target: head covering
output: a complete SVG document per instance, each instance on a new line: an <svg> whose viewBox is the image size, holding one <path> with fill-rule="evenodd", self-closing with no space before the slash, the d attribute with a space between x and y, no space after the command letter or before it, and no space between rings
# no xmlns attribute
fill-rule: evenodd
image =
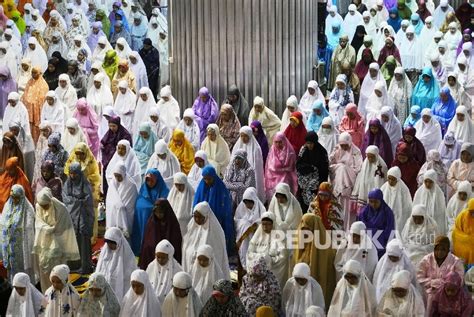
<svg viewBox="0 0 474 317"><path fill-rule="evenodd" d="M149 263L153 261L155 257L155 246L161 241L165 239L171 243L176 251L175 251L174 256L180 263L181 259L182 237L180 230L177 230L179 223L175 213L172 208L168 200L164 198L160 198L155 201L152 213L147 221L142 242L140 256L138 264L141 269L146 269ZM163 213L163 218L159 219L156 215L157 211Z"/></svg>
<svg viewBox="0 0 474 317"><path fill-rule="evenodd" d="M194 163L194 150L193 146L186 137L184 131L176 128L173 132L169 145L170 150L175 154L179 161L181 167L181 171L185 173L189 173ZM179 146L178 143L182 143Z"/></svg>
<svg viewBox="0 0 474 317"><path fill-rule="evenodd" d="M265 174L265 187L267 190L267 199L270 199L273 193L273 188L282 181L287 183L290 187L292 192L296 193L297 187L297 176L293 168L296 159L296 155L293 146L283 133L280 132L275 135L271 149L267 158ZM277 147L276 142L280 142L282 145L281 149Z"/></svg>
<svg viewBox="0 0 474 317"><path fill-rule="evenodd" d="M431 106L436 98L439 96L439 87L437 83L434 79L431 67L424 67L416 85L413 90L412 100L411 101L413 105L418 105L423 109ZM431 79L427 83L424 81L423 77L428 77Z"/></svg>
<svg viewBox="0 0 474 317"><path fill-rule="evenodd" d="M179 298L178 299L172 290L166 297L161 309L163 316L174 316L179 315L186 314L191 317L197 317L202 309L202 304L200 299L196 292L192 286L192 278L188 273L184 272L179 272L174 275L173 280L172 286L179 289L183 290L187 290L187 295L185 299Z"/></svg>
<svg viewBox="0 0 474 317"><path fill-rule="evenodd" d="M89 277L88 286L83 295L82 294L81 304L78 310L79 315L85 314L84 315L96 316L105 315L118 315L120 311L120 304L114 292L109 283L108 283L104 274L95 272ZM101 296L98 298L91 294L90 289L92 288L101 290Z"/></svg>
<svg viewBox="0 0 474 317"><path fill-rule="evenodd" d="M313 103L312 108L312 110L310 114L306 123L306 128L307 126L308 131L313 131L317 133L319 130L323 119L329 116L329 113L321 100L317 100Z"/></svg>
<svg viewBox="0 0 474 317"><path fill-rule="evenodd" d="M364 154L368 146L373 145L377 146L379 150L379 154L384 160L387 165L391 164L393 157L392 147L390 138L385 129L382 125L379 119L373 119L369 121L369 128L365 134L363 142L361 146L361 152ZM376 134L372 133L370 129L372 127L376 127L378 130Z"/></svg>
<svg viewBox="0 0 474 317"><path fill-rule="evenodd" d="M278 311L281 300L281 294L278 282L274 274L269 269L265 258L261 257L252 263L249 269L250 274L244 275L243 282L240 293L240 298L248 314L254 315L258 307L263 306L270 306L274 311ZM258 280L254 277L259 276Z"/></svg>
<svg viewBox="0 0 474 317"><path fill-rule="evenodd" d="M115 250L110 249L106 243L102 248L99 257L96 269L96 273L100 273L105 276L118 299L120 301L130 287L130 277L132 273L137 267L135 258L129 244L123 235L120 229L115 227L107 229L104 236L105 240L115 242L117 246Z"/></svg>
<svg viewBox="0 0 474 317"><path fill-rule="evenodd" d="M123 300L123 306L121 312L121 316L146 316L156 314L156 312L160 311L160 304L151 284L148 275L145 271L141 270L135 270L131 275L130 279L130 283L137 282L142 284L144 288L144 293L138 296L132 288L129 289Z"/></svg>
<svg viewBox="0 0 474 317"><path fill-rule="evenodd" d="M151 284L152 285L160 303L163 303L164 299L172 289L172 283L174 275L182 270L181 266L178 262L174 257L175 250L172 244L168 240L164 239L157 244L155 248L155 253L162 253L168 255L168 262L164 265L159 264L157 260L153 260L148 266L146 271L149 276Z"/></svg>

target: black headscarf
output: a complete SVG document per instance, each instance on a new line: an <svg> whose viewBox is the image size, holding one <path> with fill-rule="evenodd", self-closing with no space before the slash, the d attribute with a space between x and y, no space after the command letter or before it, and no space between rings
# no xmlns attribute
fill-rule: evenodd
<svg viewBox="0 0 474 317"><path fill-rule="evenodd" d="M237 96L238 98L236 102L232 103L230 102L228 98L226 98L225 103L231 104L238 118L241 125L245 125L248 121L250 109L247 101L240 91L238 87L234 84L229 87L227 95Z"/></svg>
<svg viewBox="0 0 474 317"><path fill-rule="evenodd" d="M354 49L356 53L357 54L360 48L363 44L364 36L367 35L365 28L363 25L358 25L356 28L353 39L351 43L351 45ZM358 33L362 33L364 35L360 36L358 35Z"/></svg>
<svg viewBox="0 0 474 317"><path fill-rule="evenodd" d="M61 74L58 69L58 66L59 62L55 59L51 59L48 61L48 65L53 65L55 68L55 70L51 72L48 66L48 69L44 72L43 77L47 83L49 88L49 90L54 90L58 87L59 75Z"/></svg>
<svg viewBox="0 0 474 317"><path fill-rule="evenodd" d="M327 181L328 177L329 165L328 158L328 154L326 150L318 141L318 135L313 131L308 131L304 141L314 143L314 147L313 150L309 150L306 146L303 147L297 159L296 168L300 174L305 175L311 173L316 168L318 171L319 177L319 181L322 182Z"/></svg>
<svg viewBox="0 0 474 317"><path fill-rule="evenodd" d="M56 59L58 60L57 62L56 69L58 70L59 74L67 73L68 69L68 63L66 59L64 59L59 51L55 51L52 55L52 59Z"/></svg>

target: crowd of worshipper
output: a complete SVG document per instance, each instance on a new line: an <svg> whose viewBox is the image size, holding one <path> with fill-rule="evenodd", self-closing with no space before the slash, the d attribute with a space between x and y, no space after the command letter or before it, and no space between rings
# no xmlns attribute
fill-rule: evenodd
<svg viewBox="0 0 474 317"><path fill-rule="evenodd" d="M269 102L257 95L250 105L237 85L228 86L226 100L216 101L208 88L201 87L192 106L178 103L168 83L167 21L165 8L155 8L147 15L139 2L89 3L85 2L2 0L0 8L0 25L3 32L0 47L0 115L3 131L0 158L0 316L174 316L439 316L468 317L474 313L474 136L473 107L474 94L473 1L464 2L456 10L445 0L437 5L424 0L353 1L343 19L337 12L335 3L328 2L324 36L319 39L318 58L326 70L324 87L311 79L306 90L290 95L281 117L265 105ZM80 295L71 278L76 273L89 279Z"/></svg>

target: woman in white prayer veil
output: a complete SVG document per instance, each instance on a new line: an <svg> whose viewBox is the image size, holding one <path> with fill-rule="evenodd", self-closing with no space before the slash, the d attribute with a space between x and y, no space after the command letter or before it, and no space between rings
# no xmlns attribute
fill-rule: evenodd
<svg viewBox="0 0 474 317"><path fill-rule="evenodd" d="M85 135L76 118L71 118L66 121L65 129L62 134L61 139L61 144L68 154L72 152L77 143L82 142L87 144L87 139Z"/></svg>
<svg viewBox="0 0 474 317"><path fill-rule="evenodd" d="M394 104L394 111L396 115L400 122L404 122L409 114L409 110L411 103L411 99L413 87L403 67L397 67L394 72L394 78L391 82L388 91L389 97L393 100Z"/></svg>
<svg viewBox="0 0 474 317"><path fill-rule="evenodd" d="M131 273L130 282L131 287L125 295L122 302L122 308L119 317L141 316L153 316L160 317L161 313L160 304L148 277L147 273L143 270L137 269Z"/></svg>
<svg viewBox="0 0 474 317"><path fill-rule="evenodd" d="M254 234L258 228L262 216L266 211L266 210L262 202L258 198L256 189L253 187L249 187L244 191L242 200L236 209L234 219L235 226L237 247L242 267L246 268L246 257L249 244Z"/></svg>
<svg viewBox="0 0 474 317"><path fill-rule="evenodd" d="M116 227L120 229L126 238L130 237L133 225L133 219L135 211L135 202L138 195L137 187L132 178L127 173L127 167L122 162L118 162L113 168L113 178L108 183L108 189L106 197L106 228Z"/></svg>
<svg viewBox="0 0 474 317"><path fill-rule="evenodd" d="M103 108L103 110L99 127L98 131L99 139L102 139L109 129L108 122L109 124L109 118L116 116L116 114L114 110L112 105L108 105Z"/></svg>
<svg viewBox="0 0 474 317"><path fill-rule="evenodd" d="M103 274L99 273L94 273L90 275L86 289L81 297L81 302L78 311L78 317L102 316L107 317L117 316L120 312L120 304L114 292Z"/></svg>
<svg viewBox="0 0 474 317"><path fill-rule="evenodd" d="M32 69L32 63L30 58L23 58L19 66L19 70L16 78L15 79L17 83L18 89L18 93L22 96L26 86L28 82L32 77L31 73Z"/></svg>
<svg viewBox="0 0 474 317"><path fill-rule="evenodd" d="M124 237L121 230L118 228L113 227L106 230L104 237L105 243L101 250L97 264L96 271L103 274L112 288L120 303L130 287L130 277L133 271L137 269L136 260L128 242Z"/></svg>
<svg viewBox="0 0 474 317"><path fill-rule="evenodd" d="M58 100L54 91L49 91L46 95L45 101L42 107L41 112L40 119L41 117L41 122L45 121L49 122L52 128L53 132L63 133L65 120L64 112L65 108L63 104Z"/></svg>
<svg viewBox="0 0 474 317"><path fill-rule="evenodd" d="M448 75L446 85L443 87L447 87L449 90L451 95L456 102L456 104L460 106L463 105L469 105L471 104L471 100L464 89L459 82L457 73L451 71Z"/></svg>
<svg viewBox="0 0 474 317"><path fill-rule="evenodd" d="M401 238L406 249L406 252L412 263L416 268L424 256L430 253L434 250L434 242L435 238L438 234L438 227L434 219L426 213L427 211L424 205L417 204L413 206L410 218L407 221L401 234Z"/></svg>
<svg viewBox="0 0 474 317"><path fill-rule="evenodd" d="M202 302L206 302L211 296L213 289L213 284L218 280L224 278L223 273L219 265L215 260L213 255L214 251L212 247L206 244L199 246L196 253L196 258L191 269L190 274L193 280L193 287L200 298Z"/></svg>
<svg viewBox="0 0 474 317"><path fill-rule="evenodd" d="M92 61L96 62L96 61L101 63L104 61L106 52L113 49L108 40L106 36L100 36L98 40L97 45L92 54Z"/></svg>
<svg viewBox="0 0 474 317"><path fill-rule="evenodd" d="M397 48L400 48L401 43L402 43L406 36L406 31L409 25L410 25L410 21L408 20L402 20L400 29L398 31L395 36L395 46L396 44ZM442 35L442 33L440 37L441 39Z"/></svg>
<svg viewBox="0 0 474 317"><path fill-rule="evenodd" d="M417 287L416 270L407 255L401 240L395 238L388 243L386 247L386 252L380 259L375 270L373 281L373 285L376 290L376 298L378 303L388 289L389 290L393 275L400 271L405 270L409 271L411 274L411 284Z"/></svg>
<svg viewBox="0 0 474 317"><path fill-rule="evenodd" d="M406 70L414 70L412 69L420 70L422 69L424 60L422 55L421 44L415 34L415 30L412 24L406 29L405 36L401 40L400 46L396 46L400 48L401 63Z"/></svg>
<svg viewBox="0 0 474 317"><path fill-rule="evenodd" d="M148 162L147 169L155 168L159 170L160 173L168 188L172 188L173 184L173 178L175 174L181 171L179 161L173 152L169 150L168 146L162 138L161 140L157 141L154 147L155 151Z"/></svg>
<svg viewBox="0 0 474 317"><path fill-rule="evenodd" d="M436 8L434 11L435 12L431 11L433 16L435 26L439 29L442 25L445 20L446 16L449 12L454 12L454 9L449 5L449 1L447 0L440 0L440 4Z"/></svg>
<svg viewBox="0 0 474 317"><path fill-rule="evenodd" d="M187 272L179 272L174 275L172 283L172 289L165 298L162 307L162 312L163 316L178 317L176 316L198 317L202 309L203 305L198 295L192 285L192 278Z"/></svg>
<svg viewBox="0 0 474 317"><path fill-rule="evenodd" d="M461 105L456 108L456 115L450 123L447 131L453 131L455 135L456 140L462 142L474 142L474 123L471 119L467 109L465 106Z"/></svg>
<svg viewBox="0 0 474 317"><path fill-rule="evenodd" d="M4 41L0 43L0 65L3 66L7 66L10 71L12 78L16 79L18 75L18 70L17 66L18 62L17 57L21 56L20 54L16 55L13 54L15 54L8 46L8 42Z"/></svg>
<svg viewBox="0 0 474 317"><path fill-rule="evenodd" d="M382 116L382 108L386 106L393 111L394 107L394 104L391 98L388 94L386 85L385 80L381 80L376 82L373 88L373 91L368 100L366 104L366 131L369 127L369 122L373 119L378 118ZM400 141L401 135L401 126L399 136L396 142ZM395 141L392 141L392 148L394 148L393 143ZM386 129L387 134L390 133ZM388 125L384 125L383 124L384 128ZM391 138L393 137L389 134Z"/></svg>
<svg viewBox="0 0 474 317"><path fill-rule="evenodd" d="M219 176L224 174L227 167L230 161L230 153L229 148L227 143L224 139L220 134L219 127L215 124L209 124L207 127L207 136L201 145L201 150L206 152L208 161L211 165L215 167L216 171Z"/></svg>
<svg viewBox="0 0 474 317"><path fill-rule="evenodd" d="M123 163L127 168L127 173L132 179L138 190L139 190L142 183L141 170L140 163L135 153L128 140L120 140L117 145L116 151L113 156L109 163L106 171L105 171L108 184L112 180L114 172L113 171L118 163Z"/></svg>
<svg viewBox="0 0 474 317"><path fill-rule="evenodd" d="M131 89L128 85L128 82L124 80L121 80L118 85L119 91L115 100L114 109L121 119L121 123L128 131L132 131L133 118L135 110L136 104L136 95Z"/></svg>
<svg viewBox="0 0 474 317"><path fill-rule="evenodd" d="M54 267L49 277L52 284L47 290L44 297L47 301L46 308L44 312L44 316L49 317L73 317L77 315L77 310L78 310L81 298L74 286L70 283L69 278L70 270L68 266L64 264L61 264Z"/></svg>
<svg viewBox="0 0 474 317"><path fill-rule="evenodd" d="M207 155L204 151L200 150L195 153L194 160L195 162L192 167L191 170L188 175L188 180L192 186L196 191L197 187L202 179L202 169L207 165L208 165Z"/></svg>
<svg viewBox="0 0 474 317"><path fill-rule="evenodd" d="M178 103L174 97L172 96L171 87L167 85L163 87L160 91L160 99L157 103L157 106L160 112L160 114L163 120L172 131L177 127L180 122L180 108ZM185 129L184 130L187 137L188 135ZM194 147L194 143L188 138L193 145Z"/></svg>
<svg viewBox="0 0 474 317"><path fill-rule="evenodd" d="M285 245L285 241L274 239L275 237L272 232L274 229L276 233L279 230L274 213L269 212L264 212L261 216L259 225L249 244L248 250L246 256L247 269L251 263L263 257L269 259L269 268L278 280L281 288L285 285L287 279L289 259L289 255Z"/></svg>
<svg viewBox="0 0 474 317"><path fill-rule="evenodd" d="M118 58L119 56L119 60L124 59L128 60L128 58L132 50L129 45L127 41L122 37L118 38L120 39L117 39L115 50L117 53Z"/></svg>
<svg viewBox="0 0 474 317"><path fill-rule="evenodd" d="M291 279L290 277L283 288L282 297L282 305L287 317L307 316L305 312L308 306L315 305L324 309L325 307L325 300L320 284L310 275L310 267L305 263L299 263L294 266Z"/></svg>
<svg viewBox="0 0 474 317"><path fill-rule="evenodd" d="M46 301L43 294L31 283L28 274L20 272L13 277L12 285L14 289L11 294L8 303L8 307L6 312L6 316L10 317L37 317L42 315L46 305ZM22 289L24 290L21 295L17 289Z"/></svg>
<svg viewBox="0 0 474 317"><path fill-rule="evenodd" d="M196 152L200 147L200 129L195 117L194 111L190 108L187 108L183 114L183 118L176 127L185 132L185 136L193 146Z"/></svg>
<svg viewBox="0 0 474 317"><path fill-rule="evenodd" d="M186 174L180 172L176 172L173 177L173 184L167 188L171 188L168 196L168 200L174 211L179 222L182 236L184 236L187 232L187 227L192 217L192 207L195 193L194 189L188 181ZM179 162L178 164L178 170L179 168Z"/></svg>
<svg viewBox="0 0 474 317"><path fill-rule="evenodd" d="M151 90L147 87L143 87L138 90L138 99L136 105L135 112L133 118L132 131L129 132L133 135L138 135L139 126L144 122L149 121L149 112L151 108L156 106L156 102L154 98ZM162 138L157 135L160 140Z"/></svg>
<svg viewBox="0 0 474 317"><path fill-rule="evenodd" d="M27 134L30 134L30 127L29 120L28 111L23 103L20 99L20 95L16 92L10 92L7 97L8 103L6 106L3 118L3 132L7 132L11 122L20 123L22 128L24 129Z"/></svg>
<svg viewBox="0 0 474 317"><path fill-rule="evenodd" d="M427 215L433 218L438 227L437 233L442 235L446 233L446 206L445 197L443 192L437 183L437 175L436 171L432 170L425 171L423 185L419 187L415 194L413 201L413 205L421 204L425 206Z"/></svg>
<svg viewBox="0 0 474 317"><path fill-rule="evenodd" d="M182 267L173 256L174 256L175 250L171 243L165 239L158 243L155 249L155 259L148 266L146 270L152 286L160 303L163 304L165 298L172 289L173 276L177 273L182 271Z"/></svg>
<svg viewBox="0 0 474 317"><path fill-rule="evenodd" d="M70 46L67 52L67 59L70 60L77 60L77 56L79 52L81 49L85 49L87 53L87 56L91 56L91 52L89 46L88 46L85 38L81 35L76 35L74 38L72 47Z"/></svg>
<svg viewBox="0 0 474 317"><path fill-rule="evenodd" d="M387 175L387 182L384 183L380 189L382 190L383 194L384 200L387 204L392 210L394 214L395 218L395 229L400 233L401 233L409 216L409 212L412 208L412 200L410 192L408 188L401 178L401 171L398 166L394 166L388 170Z"/></svg>
<svg viewBox="0 0 474 317"><path fill-rule="evenodd" d="M420 140L424 147L426 153L433 149L438 149L438 148L442 141L442 136L441 127L439 123L432 115L431 109L426 108L421 111L421 120L417 121L414 127L416 130L416 137Z"/></svg>
<svg viewBox="0 0 474 317"><path fill-rule="evenodd" d="M352 4L348 6L348 12L345 17L342 25L344 32L348 35L349 39L349 43L352 42L355 32L357 26L363 23L363 19L361 14L357 11L357 9L356 5Z"/></svg>
<svg viewBox="0 0 474 317"><path fill-rule="evenodd" d="M337 129L334 125L333 121L331 117L327 117L322 120L320 129L317 133L318 137L318 141L326 150L328 154L331 154L338 143L339 133Z"/></svg>
<svg viewBox="0 0 474 317"><path fill-rule="evenodd" d="M52 54L57 51L58 52L63 56L66 57L68 53L68 46L63 36L60 32L56 30L51 35L51 40L48 47L47 54L48 59L52 58Z"/></svg>
<svg viewBox="0 0 474 317"><path fill-rule="evenodd" d="M57 265L64 262L79 260L79 251L71 218L65 206L60 201L53 197L51 190L48 188L43 188L36 196L35 238L34 242L33 253L38 257L39 265L39 273L42 290L45 291L51 284L49 277L51 270Z"/></svg>
<svg viewBox="0 0 474 317"><path fill-rule="evenodd" d="M380 188L385 183L386 179L387 168L386 164L379 154L379 151L378 147L374 145L369 145L366 150L366 157L358 174L353 189L351 196L351 205L350 212L353 214L357 213L359 209L367 204L369 191L373 188ZM350 211L347 209L346 213Z"/></svg>
<svg viewBox="0 0 474 317"><path fill-rule="evenodd" d="M168 144L170 140L171 136L171 134L170 130L164 121L162 119L158 108L155 103L154 105L149 108L148 113L148 121L150 124L154 133L157 135L158 139L162 139ZM199 137L199 132L198 135Z"/></svg>
<svg viewBox="0 0 474 317"><path fill-rule="evenodd" d="M289 125L290 123L290 117L294 112L298 111L302 113L303 117L303 122L306 122L306 116L304 112L299 108L297 97L293 95L292 95L287 99L286 103L286 107L282 115L281 121L280 132L284 132Z"/></svg>
<svg viewBox="0 0 474 317"><path fill-rule="evenodd" d="M338 282L332 298L331 304L328 312L328 316L375 316L376 303L375 294L375 290L369 280L366 276L360 263L355 260L350 260L343 266L343 277Z"/></svg>
<svg viewBox="0 0 474 317"><path fill-rule="evenodd" d="M434 36L438 29L433 23L433 18L434 17L430 16L425 19L423 28L422 29L419 37L421 44L423 53L423 57L426 57L430 55L436 47L433 47L431 51L428 50L430 46L433 41Z"/></svg>
<svg viewBox="0 0 474 317"><path fill-rule="evenodd" d="M448 232L447 236L450 237L454 227L456 218L459 213L466 208L468 201L472 198L474 198L471 185L469 181L461 181L458 186L456 193L451 197L447 205L446 211L447 221L447 226Z"/></svg>
<svg viewBox="0 0 474 317"><path fill-rule="evenodd" d="M255 137L251 128L247 126L243 126L240 130L240 136L233 148L232 153L232 157L238 150L242 149L247 152L247 159L250 165L251 165L255 172L256 189L259 198L262 202L265 201L264 174L264 165L261 148Z"/></svg>
<svg viewBox="0 0 474 317"><path fill-rule="evenodd" d="M58 86L55 90L56 98L65 105L65 118L72 118L73 114L76 109L77 95L75 88L71 84L71 82L68 74L60 74L59 77Z"/></svg>
<svg viewBox="0 0 474 317"><path fill-rule="evenodd" d="M111 91L110 86L106 85L106 77L103 73L99 73L94 76L94 83L92 87L88 90L86 98L87 102L91 105L99 117L104 113L105 108L109 106L113 108L116 115L117 113L113 107L114 103L113 95ZM107 125L107 129L104 129L104 136L108 129Z"/></svg>
<svg viewBox="0 0 474 317"><path fill-rule="evenodd" d="M25 52L23 58L27 58L31 61L31 65L40 67L43 73L45 72L48 66L48 62L46 53L39 43L38 42L34 36L30 37L28 41L28 46Z"/></svg>
<svg viewBox="0 0 474 317"><path fill-rule="evenodd" d="M144 88L149 86L146 68L144 63L141 57L138 52L134 51L132 51L128 56L129 63L131 71L134 73L136 80L136 91L140 91L140 89Z"/></svg>
<svg viewBox="0 0 474 317"><path fill-rule="evenodd" d="M279 183L275 189L275 193L272 198L268 207L268 211L275 215L276 224L278 228L286 232L288 230L296 230L301 221L302 215L302 210L300 205L297 199L291 192L289 185L285 183Z"/></svg>
<svg viewBox="0 0 474 317"><path fill-rule="evenodd" d="M312 80L308 82L307 89L304 94L300 100L299 104L299 108L303 113L306 118L311 114L313 105L316 100L321 100L324 105L325 101L325 98L319 87L318 83L316 81ZM328 25L332 25L330 24L325 24Z"/></svg>
<svg viewBox="0 0 474 317"><path fill-rule="evenodd" d="M377 117L380 121L385 130L389 136L392 144L392 153L396 153L396 147L398 143L402 137L402 127L400 122L398 118L394 114L393 107L386 104L381 108L379 115ZM390 96L387 98L391 99Z"/></svg>
<svg viewBox="0 0 474 317"><path fill-rule="evenodd" d="M346 237L339 246L334 261L334 265L336 269L337 279L341 279L343 276L343 268L345 263L350 260L354 260L358 261L367 277L371 280L378 261L377 249L372 240L366 233L366 225L360 221L355 221L351 226L349 231L346 235Z"/></svg>
<svg viewBox="0 0 474 317"><path fill-rule="evenodd" d="M378 316L400 316L425 317L425 307L422 296L417 289L411 282L412 276L410 271L403 270L393 274L391 281L391 286L385 293L381 299L377 309Z"/></svg>
<svg viewBox="0 0 474 317"><path fill-rule="evenodd" d="M367 114L366 106L369 101L372 94L373 94L376 83L380 81L384 81L384 78L377 63L371 63L369 66L369 71L367 75L361 85L360 96L358 106L358 110L362 115L365 119L366 112Z"/></svg>
<svg viewBox="0 0 474 317"><path fill-rule="evenodd" d="M196 253L199 246L203 244L208 244L214 249L214 258L221 268L226 280L230 277L229 265L225 241L224 232L215 215L206 201L196 204L193 210L193 219L189 222L186 235L183 238L183 247L182 264L184 271L190 272L194 262L197 257Z"/></svg>

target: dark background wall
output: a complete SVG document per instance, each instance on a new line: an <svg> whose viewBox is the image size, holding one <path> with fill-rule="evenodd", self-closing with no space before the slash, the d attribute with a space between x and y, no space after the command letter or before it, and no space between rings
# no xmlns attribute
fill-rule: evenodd
<svg viewBox="0 0 474 317"><path fill-rule="evenodd" d="M317 0L168 0L169 9L170 51L171 84L174 96L180 104L182 109L191 107L200 87L207 86L218 103L221 104L226 95L227 88L234 83L238 85L250 104L256 95L262 96L268 106L279 114L283 112L288 96L294 93L299 99L304 92L308 82L312 77L312 70L316 57L317 31Z"/></svg>

